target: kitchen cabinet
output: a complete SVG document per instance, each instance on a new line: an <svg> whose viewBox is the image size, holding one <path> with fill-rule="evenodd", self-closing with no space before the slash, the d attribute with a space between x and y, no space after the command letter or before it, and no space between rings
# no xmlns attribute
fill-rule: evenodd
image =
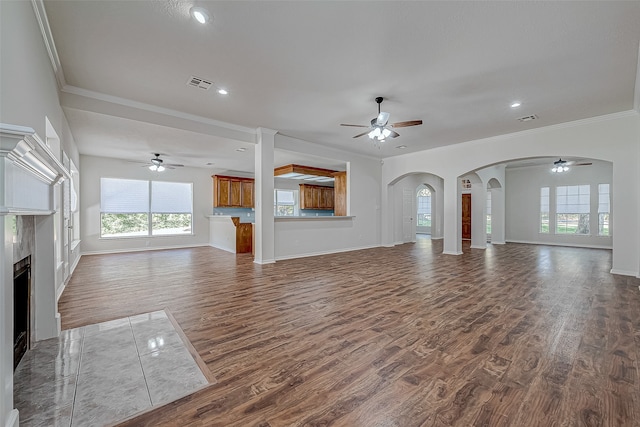
<svg viewBox="0 0 640 427"><path fill-rule="evenodd" d="M250 178L235 177L218 175L213 175L213 193L214 207L233 207L254 208L254 179Z"/></svg>
<svg viewBox="0 0 640 427"><path fill-rule="evenodd" d="M300 209L334 210L334 189L331 187L322 186L307 184L300 184L300 190L299 194L300 200Z"/></svg>
<svg viewBox="0 0 640 427"><path fill-rule="evenodd" d="M347 216L347 172L338 172L334 174L335 181L334 182L334 207L335 205L334 214L336 216Z"/></svg>

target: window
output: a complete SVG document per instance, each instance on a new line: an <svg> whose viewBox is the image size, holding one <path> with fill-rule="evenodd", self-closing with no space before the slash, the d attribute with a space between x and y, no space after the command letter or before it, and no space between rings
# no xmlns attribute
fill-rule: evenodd
<svg viewBox="0 0 640 427"><path fill-rule="evenodd" d="M491 190L487 191L486 210L486 232L489 236L491 233Z"/></svg>
<svg viewBox="0 0 640 427"><path fill-rule="evenodd" d="M299 214L298 205L298 190L285 190L276 189L274 192L274 216L296 216Z"/></svg>
<svg viewBox="0 0 640 427"><path fill-rule="evenodd" d="M192 183L183 183L105 178L101 178L101 237L123 237L192 234Z"/></svg>
<svg viewBox="0 0 640 427"><path fill-rule="evenodd" d="M577 185L573 186L556 186L556 234L573 234L586 235L590 234L589 223L590 201L590 185Z"/></svg>
<svg viewBox="0 0 640 427"><path fill-rule="evenodd" d="M609 184L599 184L598 187L599 202L598 205L598 236L610 236L610 230L609 226L610 216L610 193Z"/></svg>
<svg viewBox="0 0 640 427"><path fill-rule="evenodd" d="M549 233L549 187L542 187L540 193L540 233Z"/></svg>
<svg viewBox="0 0 640 427"><path fill-rule="evenodd" d="M417 226L422 227L431 227L431 192L426 188L422 188L424 189L419 190L417 196L418 207L417 208Z"/></svg>

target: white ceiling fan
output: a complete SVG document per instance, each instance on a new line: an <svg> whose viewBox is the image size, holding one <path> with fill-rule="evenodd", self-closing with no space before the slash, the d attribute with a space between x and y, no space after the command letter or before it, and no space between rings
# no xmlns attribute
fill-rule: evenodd
<svg viewBox="0 0 640 427"><path fill-rule="evenodd" d="M380 143L384 142L386 138L395 138L400 135L393 129L395 128L422 125L422 120L415 120L399 122L388 124L390 113L381 111L381 104L385 98L376 96L375 100L378 105L378 116L372 119L370 125L341 124L341 126L359 127L368 128L368 130L360 134L354 136L353 138L357 138L366 134L373 140L374 144L380 148Z"/></svg>
<svg viewBox="0 0 640 427"><path fill-rule="evenodd" d="M150 163L145 164L144 167L148 167L152 171L162 172L166 169L174 169L178 167L182 167L185 166L181 164L165 163L160 157L161 153L152 153L156 157L150 159Z"/></svg>

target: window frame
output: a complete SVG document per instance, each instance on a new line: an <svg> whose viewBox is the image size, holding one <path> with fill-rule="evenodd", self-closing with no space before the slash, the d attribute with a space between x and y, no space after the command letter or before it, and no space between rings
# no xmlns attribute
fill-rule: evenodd
<svg viewBox="0 0 640 427"><path fill-rule="evenodd" d="M295 189L279 188L274 188L274 217L293 217L300 216L299 199L299 190ZM293 205L278 204L278 191L285 192L291 192L293 195ZM293 206L293 215L280 215L276 212L278 212L278 206Z"/></svg>
<svg viewBox="0 0 640 427"><path fill-rule="evenodd" d="M429 228L431 231L433 217L432 212L432 200L433 194L429 188L424 187L417 191L416 198L416 204L417 202L416 211L416 227L422 227ZM428 212L421 212L421 206L420 199L422 198L428 198ZM424 216L425 221L428 221L428 225L420 225L420 215ZM421 195L420 193L424 192L424 191L428 192L428 195Z"/></svg>
<svg viewBox="0 0 640 427"><path fill-rule="evenodd" d="M579 184L577 185L564 185L555 187L555 197L556 201L555 210L555 234L569 236L592 236L591 225L591 184ZM578 224L575 232L567 232L569 222L573 222L577 220ZM574 212L558 212L568 210L568 208L560 209L561 205L563 207L579 206ZM586 223L587 229L585 233L580 233L576 232L580 229L580 223ZM579 207L587 206L589 212L578 212L581 210ZM582 196L588 196L587 204L581 201ZM577 201L571 202L568 198L575 197ZM566 203L561 203L560 198L565 197ZM567 188L562 195L560 189ZM564 233L561 229L561 225L564 225ZM582 193L585 188L588 193ZM578 217L570 220L569 217ZM576 194L569 194L573 191Z"/></svg>
<svg viewBox="0 0 640 427"><path fill-rule="evenodd" d="M148 238L190 236L195 236L193 206L194 202L193 193L194 182L166 181L123 178L101 177L100 206L99 214L100 230L99 239L125 239ZM103 197L102 188L102 179L126 181L133 181L146 182L148 187L147 199L147 208L146 212L104 212L102 208ZM164 212L155 212L152 210L153 198L153 183L163 183L189 185L190 196L190 212L174 212L170 213ZM104 235L103 224L103 214L111 215L111 214L134 215L146 215L147 223L146 234L124 235ZM154 215L167 215L165 214L189 215L189 232L181 233L170 233L154 234L154 226L153 228Z"/></svg>
<svg viewBox="0 0 640 427"><path fill-rule="evenodd" d="M598 191L598 208L597 210L598 228L597 237L611 237L611 185L608 183L602 183L597 185ZM607 234L600 233L603 227L602 215L607 215ZM608 209L606 212L602 211L602 213L600 208L603 203L602 198L605 193L607 198L606 202ZM603 192L601 188L606 186L606 192Z"/></svg>
<svg viewBox="0 0 640 427"><path fill-rule="evenodd" d="M539 194L539 206L538 229L539 234L552 234L550 218L551 218L550 200L551 188L547 186L548 187L541 187ZM547 211L543 210L544 203L542 202L546 197L546 205ZM544 216L546 213L546 232L544 229ZM543 194L545 189L547 195Z"/></svg>

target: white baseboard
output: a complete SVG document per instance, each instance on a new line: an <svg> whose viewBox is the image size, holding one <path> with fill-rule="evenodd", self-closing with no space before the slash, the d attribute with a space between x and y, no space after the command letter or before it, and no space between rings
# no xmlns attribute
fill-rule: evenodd
<svg viewBox="0 0 640 427"><path fill-rule="evenodd" d="M80 260L80 259L82 256L83 255L79 253L76 259L71 267L69 277L71 277Z"/></svg>
<svg viewBox="0 0 640 427"><path fill-rule="evenodd" d="M492 244L501 245L503 245L507 243L504 241L492 241L488 243Z"/></svg>
<svg viewBox="0 0 640 427"><path fill-rule="evenodd" d="M587 248L596 249L604 249L611 250L612 248L611 246L603 245L576 244L565 243L549 242L539 242L533 241L513 240L509 239L505 242L512 243L526 244L539 245L557 246L570 247Z"/></svg>
<svg viewBox="0 0 640 427"><path fill-rule="evenodd" d="M17 409L13 409L9 414L5 426L8 427L18 427L19 425L19 413Z"/></svg>
<svg viewBox="0 0 640 427"><path fill-rule="evenodd" d="M610 271L611 274L621 275L628 276L636 277L640 278L640 276L637 271L633 271L623 270L612 268Z"/></svg>
<svg viewBox="0 0 640 427"><path fill-rule="evenodd" d="M471 245L470 248L473 249L486 249L486 244L484 245Z"/></svg>
<svg viewBox="0 0 640 427"><path fill-rule="evenodd" d="M444 251L441 253L448 255L461 255L464 253L460 251Z"/></svg>
<svg viewBox="0 0 640 427"><path fill-rule="evenodd" d="M65 289L68 282L68 279L67 282L63 283L57 290L56 288L56 301L60 301L59 300ZM69 278L69 280L71 276L70 274Z"/></svg>
<svg viewBox="0 0 640 427"><path fill-rule="evenodd" d="M433 237L432 235L431 240L443 240L443 237Z"/></svg>
<svg viewBox="0 0 640 427"><path fill-rule="evenodd" d="M273 264L277 261L274 259L258 261L254 259L254 263L261 265L269 264Z"/></svg>
<svg viewBox="0 0 640 427"><path fill-rule="evenodd" d="M60 298L63 293L77 266L82 256L82 254L78 254L78 255L75 260L70 269L70 273L68 278L67 279L56 291L56 301L59 301Z"/></svg>
<svg viewBox="0 0 640 427"><path fill-rule="evenodd" d="M156 247L134 248L121 249L113 250L91 251L85 251L80 255L96 255L105 254L124 253L133 252L154 251L159 250L182 249L188 248L210 246L209 243L203 243L201 244L195 244L179 245Z"/></svg>
<svg viewBox="0 0 640 427"><path fill-rule="evenodd" d="M236 253L235 251L230 249L230 248L225 247L210 243L209 242L208 246L218 249L223 250L227 252L235 254Z"/></svg>
<svg viewBox="0 0 640 427"><path fill-rule="evenodd" d="M383 247L380 245L366 245L368 246L355 247L338 249L334 250L313 252L301 254L290 255L280 256L276 256L275 259L277 261L301 258L317 256L346 252L361 250L370 249L379 247Z"/></svg>

